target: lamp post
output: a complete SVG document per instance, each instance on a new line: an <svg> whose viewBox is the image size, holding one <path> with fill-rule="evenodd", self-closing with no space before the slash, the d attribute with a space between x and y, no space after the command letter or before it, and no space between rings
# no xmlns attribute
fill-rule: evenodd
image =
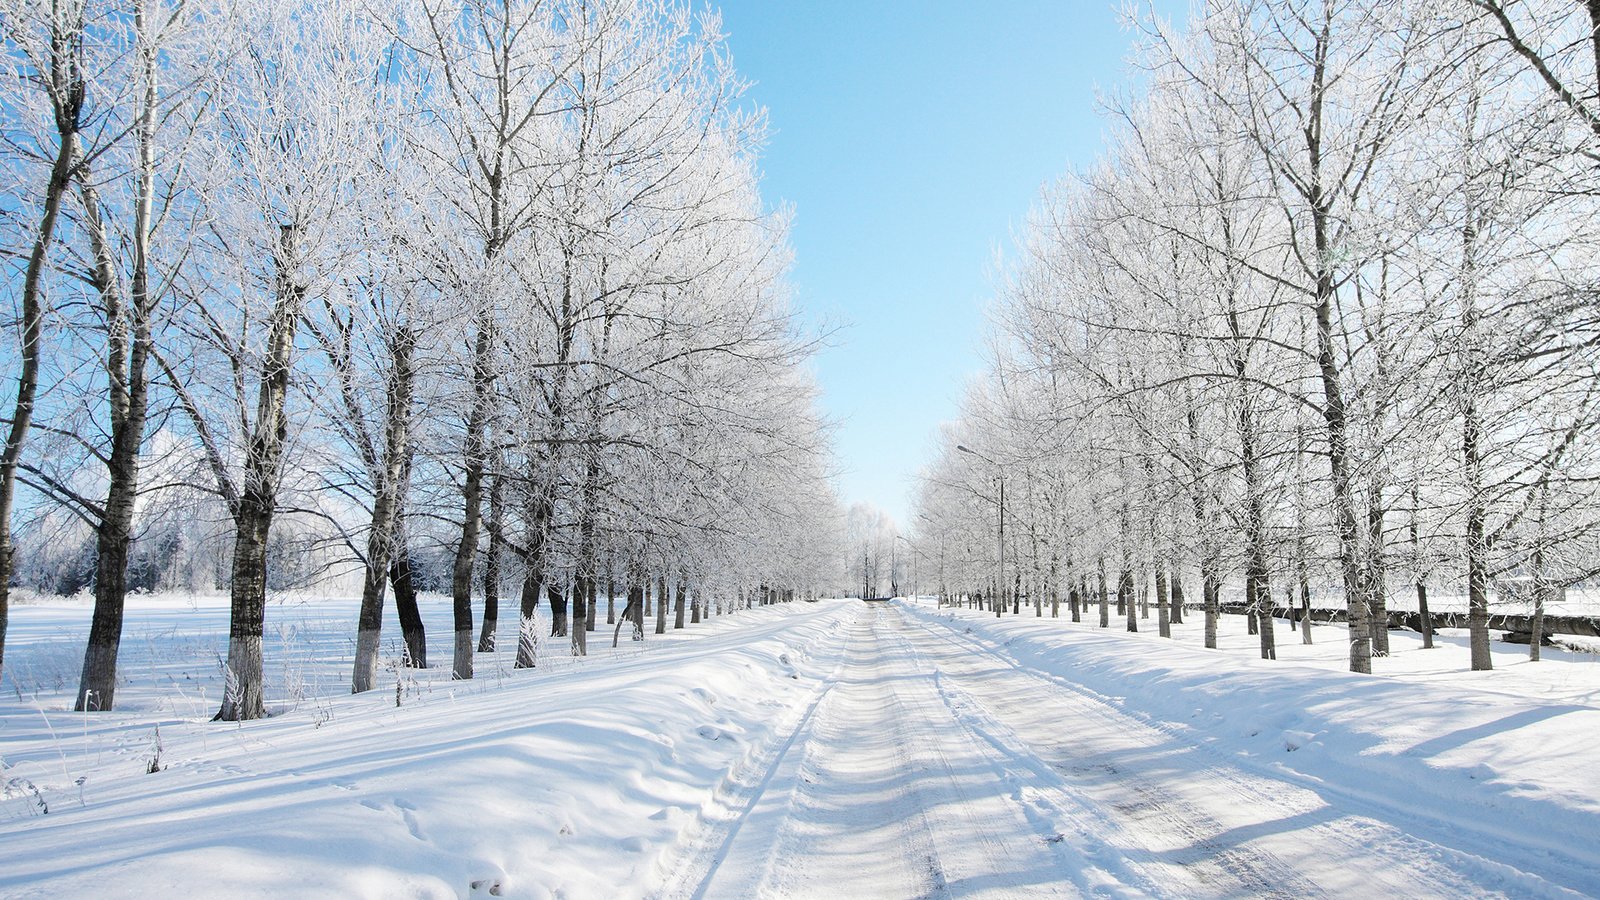
<svg viewBox="0 0 1600 900"><path fill-rule="evenodd" d="M994 600L994 606L997 618L1002 616L1005 585L1005 544L1004 540L1005 510L1004 502L1005 490L1004 472L1001 466L985 455L963 445L958 444L956 449L961 452L971 454L988 463L994 468L999 487L998 496L998 561L997 596Z"/></svg>

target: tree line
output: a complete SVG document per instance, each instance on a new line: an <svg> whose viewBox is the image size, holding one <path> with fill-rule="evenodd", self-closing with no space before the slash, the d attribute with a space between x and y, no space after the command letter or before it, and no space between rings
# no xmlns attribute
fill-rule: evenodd
<svg viewBox="0 0 1600 900"><path fill-rule="evenodd" d="M1533 611L1535 659L1544 604L1600 575L1600 227L1600 5L1530 0L1207 0L1178 26L1149 14L1132 14L1134 85L1105 98L1109 147L1096 162L1043 190L998 281L986 372L970 388L918 490L918 558L935 558L949 591L995 608L1068 604L1073 620L1094 607L1107 627L1111 598L1131 631L1151 594L1163 636L1191 599L1203 609L1205 644L1214 647L1224 579L1238 577L1263 657L1275 658L1273 608L1309 611L1313 592L1343 608L1352 672L1388 653L1390 599L1413 591L1427 624L1429 587L1466 597L1472 669L1490 669L1488 618L1491 593L1526 601Z"/></svg>
<svg viewBox="0 0 1600 900"><path fill-rule="evenodd" d="M8 296L0 497L0 654L13 585L43 583L76 565L95 602L76 707L110 710L130 571L137 586L226 588L232 604L222 721L263 716L262 641L268 591L353 569L361 584L351 688L373 687L385 596L394 595L410 665L427 665L416 592L430 586L452 597L452 677L472 678L474 653L493 650L503 604L518 627L517 667L537 664L536 608L583 655L604 596L609 621L643 635L647 597L663 632L670 598L676 621L830 589L844 515L832 489L829 437L809 364L821 336L799 319L788 292L787 213L763 206L757 162L766 120L746 99L715 16L666 0L9 0L0 11L7 58L0 122ZM93 536L80 553L67 535Z"/></svg>

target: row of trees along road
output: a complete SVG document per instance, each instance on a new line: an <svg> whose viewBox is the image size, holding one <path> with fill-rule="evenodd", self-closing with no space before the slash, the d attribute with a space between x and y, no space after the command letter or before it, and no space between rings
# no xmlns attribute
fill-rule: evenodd
<svg viewBox="0 0 1600 900"><path fill-rule="evenodd" d="M1558 589L1592 580L1600 569L1600 216L1600 5L1538 0L1210 0L1181 28L1152 17L1134 19L1136 87L1108 99L1110 149L1092 166L1044 189L1000 278L986 374L972 386L920 488L918 523L922 559L939 554L952 590L1002 607L1030 595L1036 610L1097 605L1106 626L1110 593L1133 631L1136 581L1153 587L1161 633L1189 598L1204 606L1206 646L1214 646L1223 579L1240 575L1263 657L1273 657L1273 591L1293 607L1310 605L1312 591L1343 606L1348 618L1350 670L1363 672L1388 651L1388 597L1412 590L1425 610L1429 584L1467 598L1472 668L1489 669L1488 601L1496 585L1530 585L1536 611ZM996 488L1006 482L1006 584L997 584Z"/></svg>
<svg viewBox="0 0 1600 900"><path fill-rule="evenodd" d="M600 599L642 635L646 593L658 597L655 630L664 630L669 593L682 620L830 586L843 524L808 362L815 344L788 306L786 217L762 207L756 165L765 119L744 100L716 19L675 0L322 0L242 4L219 0L5 0L2 236L10 264L0 496L0 653L11 585L50 569L64 534L92 532L93 618L77 701L80 710L111 709L130 564L159 583L227 588L232 607L222 720L263 716L262 641L268 587L354 567L362 587L351 687L373 687L385 594L392 585L411 665L427 665L415 591L430 584L453 595L453 676L472 678L474 652L492 650L503 600L520 626L517 666L535 665L534 611L544 598L554 633L584 653ZM474 627L474 590L482 594L481 631Z"/></svg>

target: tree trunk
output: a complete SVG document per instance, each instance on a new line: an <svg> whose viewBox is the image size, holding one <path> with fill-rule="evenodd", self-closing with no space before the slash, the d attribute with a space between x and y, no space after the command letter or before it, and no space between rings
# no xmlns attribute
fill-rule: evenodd
<svg viewBox="0 0 1600 900"><path fill-rule="evenodd" d="M1170 622L1174 625L1183 624L1184 595L1178 567L1175 563L1170 569L1169 582L1171 594L1170 611Z"/></svg>
<svg viewBox="0 0 1600 900"><path fill-rule="evenodd" d="M607 573L607 624L616 624L615 598L616 594L616 586L614 578L611 574L611 570L608 566Z"/></svg>
<svg viewBox="0 0 1600 900"><path fill-rule="evenodd" d="M385 575L389 571L398 532L402 493L408 490L410 459L410 424L413 376L411 361L414 341L407 330L393 336L390 346L393 363L387 394L384 449L381 471L374 471L374 504L370 522L361 602L358 617L356 653L352 676L352 694L374 688L381 625Z"/></svg>
<svg viewBox="0 0 1600 900"><path fill-rule="evenodd" d="M677 585L675 595L674 622L673 626L675 630L684 628L685 622L687 585L681 579Z"/></svg>
<svg viewBox="0 0 1600 900"><path fill-rule="evenodd" d="M536 613L538 594L540 586L538 576L530 569L525 576L521 586L518 650L513 668L531 668L537 665L538 636L536 629Z"/></svg>
<svg viewBox="0 0 1600 900"><path fill-rule="evenodd" d="M568 637L568 604L567 597L564 587L551 578L546 586L546 592L551 612L551 637Z"/></svg>
<svg viewBox="0 0 1600 900"><path fill-rule="evenodd" d="M410 668L424 669L428 667L425 631L420 612L412 565L403 526L397 531L396 554L390 568L390 579L395 597L395 603L405 649L403 665Z"/></svg>
<svg viewBox="0 0 1600 900"><path fill-rule="evenodd" d="M1373 655L1379 657L1389 656L1387 599L1383 533L1385 513L1380 497L1375 496L1369 500L1368 513L1367 565L1369 593L1368 606L1370 614L1369 625ZM1376 496L1380 486L1374 485L1371 489Z"/></svg>
<svg viewBox="0 0 1600 900"><path fill-rule="evenodd" d="M1220 593L1221 585L1219 580L1215 561L1210 558L1202 562L1201 570L1202 584L1202 597L1204 616L1204 646L1209 649L1216 649L1218 641L1217 635L1220 612Z"/></svg>
<svg viewBox="0 0 1600 900"><path fill-rule="evenodd" d="M650 600L651 585L648 576L642 568L631 578L630 591L629 595L633 629L632 640L639 641L644 640L646 611ZM633 603L633 592L636 587L638 592L638 603Z"/></svg>
<svg viewBox="0 0 1600 900"><path fill-rule="evenodd" d="M1137 632L1138 628L1136 602L1134 594L1135 589L1133 573L1130 566L1125 562L1119 577L1118 588L1118 608L1126 611L1126 631L1131 632Z"/></svg>
<svg viewBox="0 0 1600 900"><path fill-rule="evenodd" d="M486 435L494 392L493 347L493 318L486 303L480 303L474 336L472 370L472 398L465 426L463 453L464 475L462 483L462 524L452 568L451 588L453 617L456 636L452 673L455 678L470 678L472 674L472 659L470 651L463 655L463 625L470 641L472 576L480 539L482 491L486 454ZM486 255L492 260L496 254L497 243L491 239ZM397 605L400 600L397 587ZM470 650L470 642L464 648Z"/></svg>
<svg viewBox="0 0 1600 900"><path fill-rule="evenodd" d="M1155 587L1157 604L1158 636L1171 638L1170 618L1169 588L1165 569L1157 562L1155 576Z"/></svg>
<svg viewBox="0 0 1600 900"><path fill-rule="evenodd" d="M1263 565L1251 572L1247 577L1247 592L1250 598L1250 604L1258 629L1261 658L1267 660L1276 659L1273 602L1270 592L1270 582L1268 573Z"/></svg>
<svg viewBox="0 0 1600 900"><path fill-rule="evenodd" d="M298 233L294 226L281 226L279 250L275 258L277 284L262 369L253 432L244 460L243 487L234 510L235 534L230 603L230 634L226 691L216 720L239 721L255 719L264 715L262 648L266 583L266 544L275 508L288 425L286 401L296 333L304 305L305 289L292 280L291 270Z"/></svg>
<svg viewBox="0 0 1600 900"><path fill-rule="evenodd" d="M3 665L6 632L9 618L9 589L15 573L15 552L11 531L17 471L29 430L36 400L46 313L43 280L49 249L53 241L62 200L73 178L72 162L77 156L77 134L84 88L78 59L70 57L71 40L59 35L51 61L51 77L67 105L54 109L59 145L46 186L40 222L32 244L21 289L20 357L12 415L4 449L0 456L0 669Z"/></svg>
<svg viewBox="0 0 1600 900"><path fill-rule="evenodd" d="M493 652L496 647L501 569L504 550L503 530L504 518L504 477L498 471L494 474L490 489L489 541L484 570L484 611L477 649L481 653Z"/></svg>
<svg viewBox="0 0 1600 900"><path fill-rule="evenodd" d="M1418 608L1421 622L1423 640L1422 649L1432 649L1434 645L1434 635L1428 603L1426 583L1420 578L1416 584Z"/></svg>
<svg viewBox="0 0 1600 900"><path fill-rule="evenodd" d="M75 710L80 712L109 710L113 708L116 679L116 666L123 622L127 556L134 500L132 491L121 489L114 479L108 504L97 532L97 553L94 590L95 602L88 643L84 658Z"/></svg>
<svg viewBox="0 0 1600 900"><path fill-rule="evenodd" d="M1301 620L1300 625L1303 645L1312 646L1312 627L1310 603L1309 599L1310 595L1308 583L1302 575L1299 588L1299 602L1301 614Z"/></svg>
<svg viewBox="0 0 1600 900"><path fill-rule="evenodd" d="M665 574L658 577L655 599L655 611L656 617L655 634L664 634L666 630L666 617L668 598L667 580Z"/></svg>
<svg viewBox="0 0 1600 900"><path fill-rule="evenodd" d="M1475 671L1493 669L1488 628L1488 583L1487 540L1485 530L1486 513L1483 502L1481 480L1478 476L1481 466L1478 447L1479 429L1475 404L1469 399L1464 424L1463 452L1466 463L1469 497L1465 520L1465 551L1468 579L1468 620L1471 669Z"/></svg>
<svg viewBox="0 0 1600 900"><path fill-rule="evenodd" d="M621 629L624 624L633 624L632 640L642 640L642 613L644 598L644 589L639 578L631 573L628 582L628 597L621 618L616 624L613 637L613 648L617 647Z"/></svg>
<svg viewBox="0 0 1600 900"><path fill-rule="evenodd" d="M140 454L147 422L148 398L147 364L152 347L151 317L154 304L149 290L148 263L153 177L152 146L155 97L153 51L141 40L146 90L142 104L138 135L139 173L134 242L134 264L128 300L125 304L117 285L113 253L104 226L98 194L86 168L79 173L86 226L95 259L94 281L105 308L108 343L107 364L109 409L111 422L111 452L107 462L108 490L96 532L95 604L75 708L79 711L108 710L113 708L118 654L125 606L127 560L140 475ZM141 36L144 32L143 8L136 8Z"/></svg>
<svg viewBox="0 0 1600 900"><path fill-rule="evenodd" d="M1104 560L1103 556L1098 558L1098 586L1099 608L1099 628L1109 628L1109 610L1108 587Z"/></svg>
<svg viewBox="0 0 1600 900"><path fill-rule="evenodd" d="M573 622L571 631L573 656L587 656L587 636L590 629L590 610L593 600L593 575L586 575L575 580L573 590Z"/></svg>
<svg viewBox="0 0 1600 900"><path fill-rule="evenodd" d="M368 561L364 574L362 593L358 615L357 638L351 689L353 694L372 690L375 685L382 619L382 604L388 572L387 560L378 563L374 545L379 539L376 526L369 534ZM380 515L375 507L374 520Z"/></svg>
<svg viewBox="0 0 1600 900"><path fill-rule="evenodd" d="M1534 607L1531 618L1529 660L1534 663L1541 660L1541 647L1544 635L1545 603L1551 591L1551 585L1547 577L1545 547L1547 540L1547 526L1548 482L1543 482L1539 489L1537 524L1535 537L1536 541L1532 558L1532 586Z"/></svg>
<svg viewBox="0 0 1600 900"><path fill-rule="evenodd" d="M248 489L240 499L237 515L230 589L231 606L229 648L223 700L215 721L243 721L265 716L262 678L263 664L262 652L266 582L266 542L274 508L261 491Z"/></svg>

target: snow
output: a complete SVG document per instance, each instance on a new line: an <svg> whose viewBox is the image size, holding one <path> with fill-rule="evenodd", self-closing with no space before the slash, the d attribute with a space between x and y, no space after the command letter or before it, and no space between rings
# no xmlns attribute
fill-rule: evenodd
<svg viewBox="0 0 1600 900"><path fill-rule="evenodd" d="M1455 895L1557 896L1600 893L1600 740L1600 667L1595 654L1547 649L1545 662L1527 664L1525 647L1497 646L1495 672L1467 673L1464 638L1447 633L1431 651L1401 631L1373 677L1343 673L1342 627L1319 625L1311 648L1280 622L1278 662L1260 661L1239 617L1224 617L1222 650L1201 649L1197 613L1171 640L1055 619L934 608L931 603L800 602L744 611L611 651L607 630L587 660L547 645L537 671L511 671L508 651L479 657L478 680L450 683L446 667L411 673L386 662L381 691L347 696L354 601L302 597L269 610L270 720L211 724L227 610L222 598L137 598L128 618L117 712L88 715L69 712L88 609L71 601L16 606L0 704L0 895L470 897L1022 896ZM436 666L448 655L448 602L429 597L424 605ZM161 770L148 774L159 730Z"/></svg>
<svg viewBox="0 0 1600 900"><path fill-rule="evenodd" d="M450 683L447 670L427 670L395 706L393 689L357 696L311 695L271 719L236 726L205 722L218 689L201 675L225 635L215 601L198 601L194 611L172 602L141 603L128 617L126 705L109 714L71 714L72 683L59 693L46 678L58 666L67 618L87 611L57 604L14 609L16 684L8 659L0 734L8 790L0 808L0 895L452 897L495 889L502 896L609 897L640 894L657 880L655 861L733 768L792 724L792 711L833 667L839 627L855 609L850 603L791 604L744 611L634 646L624 637L620 654L601 647L585 661L552 652L538 671L509 672L498 658L480 665L478 681ZM272 614L304 646L335 642L317 623L353 624L354 603L309 603ZM351 663L348 649L331 666L277 659L278 678L324 687ZM428 604L434 653L445 653L447 606ZM159 687L201 681L175 704L155 700ZM158 724L164 769L146 775Z"/></svg>

